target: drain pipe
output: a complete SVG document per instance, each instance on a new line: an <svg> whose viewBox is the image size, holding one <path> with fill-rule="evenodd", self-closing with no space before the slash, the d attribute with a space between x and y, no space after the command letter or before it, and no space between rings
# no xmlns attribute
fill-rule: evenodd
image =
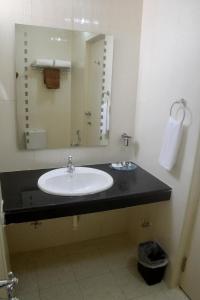
<svg viewBox="0 0 200 300"><path fill-rule="evenodd" d="M76 215L74 217L73 215L73 220L72 221L73 225L73 229L74 231L78 229L80 218L80 216Z"/></svg>

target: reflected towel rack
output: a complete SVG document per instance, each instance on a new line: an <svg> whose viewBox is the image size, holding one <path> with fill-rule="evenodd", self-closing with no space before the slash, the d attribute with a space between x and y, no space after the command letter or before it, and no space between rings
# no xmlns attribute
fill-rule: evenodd
<svg viewBox="0 0 200 300"><path fill-rule="evenodd" d="M170 116L172 117L174 107L177 105L179 106L176 112L176 113L180 110L178 109L182 109L183 113L182 120L181 118L181 123L183 123L185 119L186 111L186 104L187 104L185 99L182 98L182 99L173 102L170 108Z"/></svg>
<svg viewBox="0 0 200 300"><path fill-rule="evenodd" d="M47 68L54 68L59 69L65 71L69 71L71 68L71 61L55 59L36 59L31 65L32 69L39 69L41 70Z"/></svg>
<svg viewBox="0 0 200 300"><path fill-rule="evenodd" d="M31 66L32 69L44 70L42 69L47 68L54 68L59 69L63 71L70 71L71 67L53 66L55 65L49 66L41 66L34 63L32 63Z"/></svg>

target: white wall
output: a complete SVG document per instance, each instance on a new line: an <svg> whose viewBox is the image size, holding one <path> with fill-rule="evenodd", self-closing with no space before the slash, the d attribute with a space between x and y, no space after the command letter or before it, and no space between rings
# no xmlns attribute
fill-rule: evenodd
<svg viewBox="0 0 200 300"><path fill-rule="evenodd" d="M143 167L154 174L173 188L173 194L170 202L151 206L140 212L140 220L143 215L150 219L153 224L149 232L149 236L153 236L161 242L169 254L170 258L170 266L168 275L172 275L176 267L175 263L178 253L182 227L191 181L199 130L200 94L200 61L199 57L200 49L200 2L197 0L171 0L167 1L161 0L144 0L143 7L143 13L138 91L136 110L137 114L136 118L135 135L136 144L135 151L136 161ZM185 121L186 128L181 149L176 166L172 172L168 172L161 167L158 163L158 159L162 141L163 131L169 115L170 106L173 101L184 97L187 101L188 108L187 117ZM140 227L139 220L132 224L132 235Z"/></svg>
<svg viewBox="0 0 200 300"><path fill-rule="evenodd" d="M114 161L125 158L130 159L130 151L122 151L120 147L119 140L121 133L127 132L132 136L134 127L134 116L136 93L138 61L140 28L141 12L141 0L127 0L126 5L122 2L111 0L61 0L57 1L51 0L33 0L10 0L6 1L0 0L1 7L0 14L0 44L4 46L0 48L0 135L1 139L0 158L0 171L63 166L66 162L66 155L70 153L73 155L75 163L81 164L100 162ZM110 145L106 147L79 149L48 150L32 152L17 151L16 142L15 105L14 50L14 24L15 22L33 25L57 27L95 32L102 32L113 34L115 39L114 52L113 81L111 123L111 132ZM90 21L83 24L77 23L82 18L86 19ZM76 22L72 22L74 18Z"/></svg>

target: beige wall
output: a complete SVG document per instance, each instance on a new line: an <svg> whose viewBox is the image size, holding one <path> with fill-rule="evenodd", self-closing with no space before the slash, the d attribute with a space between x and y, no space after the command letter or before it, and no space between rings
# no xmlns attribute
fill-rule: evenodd
<svg viewBox="0 0 200 300"><path fill-rule="evenodd" d="M168 1L156 0L144 0L141 43L139 80L137 101L136 108L137 114L135 130L135 137L136 141L135 156L138 163L146 169L168 184L173 188L173 194L170 202L157 205L150 206L147 211L140 212L140 220L145 214L152 222L152 226L147 236L153 236L161 242L167 251L170 257L170 262L169 275L173 274L177 266L175 264L178 253L182 227L189 193L197 145L199 129L199 124L200 100L199 102L200 88L199 82L200 74L200 62L199 58L200 48L199 33L200 35L200 4L198 0L187 1L187 0ZM158 163L158 159L165 125L169 116L170 105L174 100L185 98L187 102L188 110L185 122L185 132L181 148L176 166L172 172L168 172L161 167ZM139 220L136 227L133 223L132 230L132 235L139 228Z"/></svg>
<svg viewBox="0 0 200 300"><path fill-rule="evenodd" d="M77 229L73 227L73 217L69 217L42 221L40 225L35 228L33 224L31 223L12 224L7 226L6 230L9 248L10 252L21 252L25 251L57 246L60 245L74 243L80 241L92 239L109 235L128 232L128 226L129 224L127 220L128 213L128 209L120 209L118 210L88 214L83 215L79 217L78 225Z"/></svg>

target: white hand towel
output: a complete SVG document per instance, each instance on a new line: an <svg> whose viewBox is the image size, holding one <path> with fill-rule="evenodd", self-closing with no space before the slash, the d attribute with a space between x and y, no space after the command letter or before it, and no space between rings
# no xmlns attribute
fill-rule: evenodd
<svg viewBox="0 0 200 300"><path fill-rule="evenodd" d="M54 63L53 59L36 59L34 63L36 66L41 67L49 67L53 66L53 61Z"/></svg>
<svg viewBox="0 0 200 300"><path fill-rule="evenodd" d="M54 64L55 67L62 67L71 68L71 61L63 60L55 59Z"/></svg>
<svg viewBox="0 0 200 300"><path fill-rule="evenodd" d="M164 135L163 142L160 154L159 161L160 165L164 167L166 169L170 171L174 166L176 162L177 156L180 146L182 135L183 130L183 126L182 122L178 121L171 117L170 117L166 126Z"/></svg>

